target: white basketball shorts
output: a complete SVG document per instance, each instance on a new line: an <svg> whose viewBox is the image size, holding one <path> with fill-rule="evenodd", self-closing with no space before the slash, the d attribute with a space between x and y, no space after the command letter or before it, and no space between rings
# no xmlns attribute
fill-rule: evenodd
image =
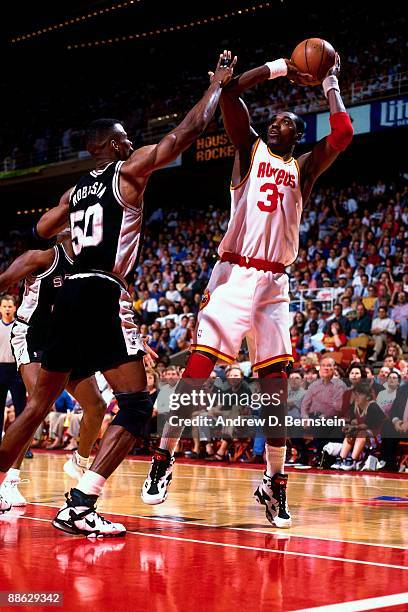
<svg viewBox="0 0 408 612"><path fill-rule="evenodd" d="M290 322L289 313L289 286L287 274L260 271L253 268L247 268L227 262L217 262L203 296L191 349L209 353L228 363L234 362L242 344L242 340L246 338L252 365L254 371L280 361L293 361L289 329Z"/></svg>

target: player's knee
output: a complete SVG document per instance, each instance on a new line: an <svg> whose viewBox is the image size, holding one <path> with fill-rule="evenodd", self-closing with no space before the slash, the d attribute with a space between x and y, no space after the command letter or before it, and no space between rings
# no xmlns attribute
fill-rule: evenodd
<svg viewBox="0 0 408 612"><path fill-rule="evenodd" d="M119 411L111 425L121 426L135 436L139 436L143 433L146 422L151 418L153 407L148 391L140 391L142 392L122 393L116 393L115 396L117 400Z"/></svg>

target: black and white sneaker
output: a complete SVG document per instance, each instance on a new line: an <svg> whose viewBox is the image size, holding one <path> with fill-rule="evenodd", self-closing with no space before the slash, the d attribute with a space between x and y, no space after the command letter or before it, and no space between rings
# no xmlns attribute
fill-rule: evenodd
<svg viewBox="0 0 408 612"><path fill-rule="evenodd" d="M113 523L106 519L96 512L96 507L97 495L87 495L75 488L65 494L66 500L66 504L60 509L51 524L56 528L73 535L84 535L90 537L113 537L124 536L126 532L126 528L120 523Z"/></svg>
<svg viewBox="0 0 408 612"><path fill-rule="evenodd" d="M11 502L5 497L5 493L0 490L0 514L1 514L10 510L12 506Z"/></svg>
<svg viewBox="0 0 408 612"><path fill-rule="evenodd" d="M168 493L168 488L171 484L174 459L167 450L157 449L156 450L152 458L152 464L148 475L142 487L141 496L143 502L150 505L156 505L162 503L166 500Z"/></svg>
<svg viewBox="0 0 408 612"><path fill-rule="evenodd" d="M272 477L267 476L265 471L261 484L254 493L257 502L265 506L266 510L266 516L268 520L274 527L283 528L287 528L291 527L291 517L286 498L286 492L288 476L286 475L277 473Z"/></svg>

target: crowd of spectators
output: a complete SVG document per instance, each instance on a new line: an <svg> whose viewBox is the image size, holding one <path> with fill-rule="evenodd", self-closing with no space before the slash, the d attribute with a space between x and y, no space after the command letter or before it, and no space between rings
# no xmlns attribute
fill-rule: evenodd
<svg viewBox="0 0 408 612"><path fill-rule="evenodd" d="M208 52L197 45L193 62L177 55L176 47L169 49L166 43L158 39L153 47L141 51L141 57L147 57L152 66L178 65L177 74L171 69L161 71L160 78L139 66L137 83L128 84L128 77L118 65L108 80L103 79L103 95L98 87L92 86L99 80L96 76L90 89L88 73L75 72L75 82L69 81L69 72L64 73L64 80L43 85L36 90L36 97L30 101L31 112L13 116L20 109L20 100L26 100L26 86L19 81L8 87L7 96L14 95L15 99L0 131L0 158L5 171L64 160L84 149L84 126L96 116L113 116L124 120L129 133L135 142L143 142L143 135L151 119L168 115L182 116L198 99L206 85L208 65L201 70L203 64L208 61ZM406 17L397 18L393 12L388 16L383 14L376 26L380 28L378 36L372 36L372 30L368 24L369 16L361 6L351 12L345 7L338 8L342 26L340 31L337 22L323 21L328 17L308 14L309 27L317 32L324 28L324 38L334 42L342 55L341 87L346 103L355 103L387 92L400 93L407 83L407 73L403 71L407 44L405 34ZM317 110L326 104L320 87L302 87L291 83L286 79L279 79L275 84L264 83L244 94L254 121L265 122L275 111L290 108L302 114ZM260 29L266 25L259 23L253 31L246 29L243 36L230 23L233 33L226 31L226 35L220 42L221 48L231 48L239 54L239 70L248 69L269 59L290 54L286 33L284 39L277 30L270 47L260 46ZM350 45L349 31L354 31L357 10L361 25L367 21L367 27L361 27L359 38ZM77 91L81 92L81 109L75 96ZM300 41L304 25L298 26ZM67 100L61 108L60 99Z"/></svg>
<svg viewBox="0 0 408 612"><path fill-rule="evenodd" d="M327 415L345 415L349 421L346 432L337 431L337 443L329 442L331 457L338 457L335 467L352 470L361 465L362 442L356 432L366 432L364 447L365 453L383 453L376 465L386 465L387 469L395 469L398 452L398 438L408 433L407 397L408 367L405 355L408 351L408 188L402 175L393 181L380 179L374 185L353 183L348 188L316 187L302 218L299 257L288 269L291 299L291 333L294 364L289 380L289 410L301 416L322 412L327 399ZM228 225L229 213L209 204L206 210L164 210L158 207L146 220L145 242L131 284L134 311L141 332L151 337L150 344L159 357L151 377L152 395L164 385L174 386L181 372L174 364L183 362L191 341L203 293L217 258L217 247ZM311 430L309 443L295 430L291 435L294 449L288 460L308 462L323 457L325 440L315 438ZM249 378L252 372L244 342L232 374L218 365L214 376L227 385L232 378ZM4 269L24 246L20 235L16 230L0 243L0 270ZM232 457L251 460L262 455L262 436L255 436L254 441L239 442L239 452L233 451ZM230 432L218 449L211 438L206 441L204 453L222 461L228 454L234 434ZM61 440L61 427L65 417L54 415L49 443L56 446ZM201 456L205 435L197 433L191 455ZM383 442L388 439L391 430L396 436L393 443ZM335 386L336 393L328 393L329 384ZM77 437L76 427L68 439ZM362 388L354 389L357 383L365 383ZM111 408L106 421L114 417ZM148 434L144 448L149 448ZM18 286L11 289L17 295Z"/></svg>

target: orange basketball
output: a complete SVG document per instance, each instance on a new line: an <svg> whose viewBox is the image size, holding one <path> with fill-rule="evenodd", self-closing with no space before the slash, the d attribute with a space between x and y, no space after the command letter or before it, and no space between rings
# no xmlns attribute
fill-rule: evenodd
<svg viewBox="0 0 408 612"><path fill-rule="evenodd" d="M325 77L328 70L335 64L335 50L329 42L319 38L309 38L298 44L292 53L291 60L300 71L311 74L316 79L311 83L303 83L305 84L316 85L320 84Z"/></svg>

